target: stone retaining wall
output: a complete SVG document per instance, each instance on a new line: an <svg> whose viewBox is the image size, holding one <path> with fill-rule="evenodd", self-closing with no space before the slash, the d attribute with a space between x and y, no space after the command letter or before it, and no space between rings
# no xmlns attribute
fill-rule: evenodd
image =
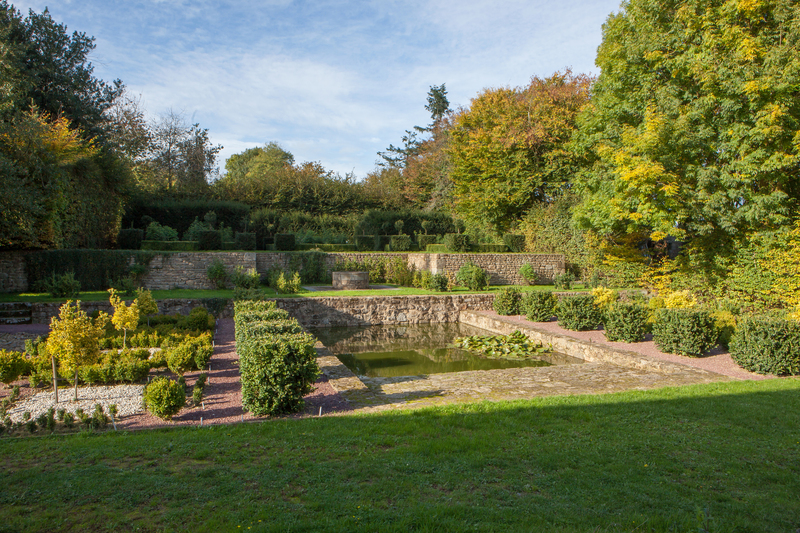
<svg viewBox="0 0 800 533"><path fill-rule="evenodd" d="M168 315L175 314L188 315L193 308L205 305L202 299L167 299L165 300L158 300L159 313ZM51 317L58 316L59 308L64 304L58 303L33 303L31 313L32 323L37 324L49 324ZM105 312L109 314L113 314L113 308L108 301L100 301L96 302L81 302L81 309L90 314L97 310ZM228 300L224 308L217 318L231 318L233 315L233 305L231 300Z"/></svg>
<svg viewBox="0 0 800 533"><path fill-rule="evenodd" d="M29 339L34 339L41 335L34 333L25 332L15 333L8 333L2 332L0 335L0 350L21 351L25 351L25 341Z"/></svg>
<svg viewBox="0 0 800 533"><path fill-rule="evenodd" d="M523 263L530 263L538 273L541 281L552 281L553 276L565 272L564 256L557 254L446 254L414 253L364 253L345 252L325 254L326 269L331 270L338 261L352 260L361 262L371 257L389 258L399 257L417 270L427 270L433 273L456 273L465 262L471 261L485 269L490 275L490 284L523 284L524 280L517 274ZM271 268L276 266L286 270L297 267L292 266L292 254L283 252L174 252L156 255L150 263L148 271L141 281L143 287L150 290L167 290L175 288L192 289L213 289L214 285L208 278L208 267L216 260L221 260L230 271L239 266L245 270L254 269L263 275ZM23 292L29 289L25 269L24 252L8 252L0 254L0 292Z"/></svg>
<svg viewBox="0 0 800 533"><path fill-rule="evenodd" d="M488 310L492 308L494 294L397 296L297 298L275 300L279 308L284 309L299 321L302 326L309 328L319 327L409 324L445 322L457 322L461 312L469 309L480 310Z"/></svg>

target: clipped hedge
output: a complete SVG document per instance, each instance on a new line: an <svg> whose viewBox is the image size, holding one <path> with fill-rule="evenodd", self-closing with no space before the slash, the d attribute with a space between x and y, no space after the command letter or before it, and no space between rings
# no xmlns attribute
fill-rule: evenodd
<svg viewBox="0 0 800 533"><path fill-rule="evenodd" d="M391 251L396 251L401 252L410 250L412 242L410 235L391 235L390 238L390 247Z"/></svg>
<svg viewBox="0 0 800 533"><path fill-rule="evenodd" d="M198 251L199 247L197 241L159 241L143 240L141 246L141 250L164 251Z"/></svg>
<svg viewBox="0 0 800 533"><path fill-rule="evenodd" d="M198 248L201 250L221 250L223 246L222 236L221 232L214 230L198 231Z"/></svg>
<svg viewBox="0 0 800 533"><path fill-rule="evenodd" d="M469 250L476 253L490 253L495 254L506 253L509 251L508 247L504 244L495 244L482 243L478 244L472 244L469 246Z"/></svg>
<svg viewBox="0 0 800 533"><path fill-rule="evenodd" d="M256 250L256 234L248 232L249 233L236 232L235 237L235 243L236 249L241 250Z"/></svg>
<svg viewBox="0 0 800 533"><path fill-rule="evenodd" d="M430 253L448 253L448 249L446 245L442 244L428 244L425 248L426 251Z"/></svg>
<svg viewBox="0 0 800 533"><path fill-rule="evenodd" d="M363 251L361 252L370 251L374 250L375 239L375 235L356 235L355 238L355 245L358 251Z"/></svg>
<svg viewBox="0 0 800 533"><path fill-rule="evenodd" d="M630 343L643 341L647 332L648 326L647 322L649 311L646 307L640 304L633 303L617 302L610 307L605 313L604 322L605 335L608 341L621 341Z"/></svg>
<svg viewBox="0 0 800 533"><path fill-rule="evenodd" d="M438 236L434 235L425 235L421 234L417 236L418 245L421 250L426 250L427 246L433 244L437 244L438 240Z"/></svg>
<svg viewBox="0 0 800 533"><path fill-rule="evenodd" d="M257 416L282 414L300 411L304 405L303 396L312 390L312 385L320 372L316 361L315 338L309 334L300 332L300 326L284 312L275 308L275 303L271 301L238 301L235 305L236 340L240 363L243 408Z"/></svg>
<svg viewBox="0 0 800 533"><path fill-rule="evenodd" d="M297 250L305 251L314 250L320 250L326 252L354 252L359 250L355 244L342 244L306 243L302 244L296 245Z"/></svg>
<svg viewBox="0 0 800 533"><path fill-rule="evenodd" d="M276 234L274 238L275 250L278 251L292 251L296 249L296 243L294 234L288 233L290 234Z"/></svg>
<svg viewBox="0 0 800 533"><path fill-rule="evenodd" d="M569 330L578 331L595 330L600 324L602 319L600 310L594 304L594 297L590 295L581 295L579 296L570 296L561 298L556 307L556 314L559 326Z"/></svg>
<svg viewBox="0 0 800 533"><path fill-rule="evenodd" d="M121 229L118 235L117 244L119 249L130 250L140 250L144 236L144 231L141 229Z"/></svg>
<svg viewBox="0 0 800 533"><path fill-rule="evenodd" d="M470 251L469 236L465 234L449 233L444 235L441 243L444 244L448 251L455 252L466 252Z"/></svg>
<svg viewBox="0 0 800 533"><path fill-rule="evenodd" d="M61 250L48 250L25 253L25 266L29 286L35 288L39 286L54 274L61 275L71 272L80 283L81 290L88 291L106 290L111 286L111 282L121 279L131 274L131 262L146 266L155 255L151 252L124 250L114 250L65 249Z"/></svg>
<svg viewBox="0 0 800 533"><path fill-rule="evenodd" d="M800 322L779 318L753 316L745 318L738 324L729 344L731 358L744 369L761 374L790 375L800 375Z"/></svg>
<svg viewBox="0 0 800 533"><path fill-rule="evenodd" d="M551 320L555 313L556 306L558 301L554 294L548 291L544 292L531 292L525 295L522 302L522 310L526 315L527 319L536 322L545 322Z"/></svg>
<svg viewBox="0 0 800 533"><path fill-rule="evenodd" d="M657 347L664 352L690 356L700 356L716 346L718 334L715 327L714 321L707 311L699 311L691 309L658 309L653 327L653 339Z"/></svg>

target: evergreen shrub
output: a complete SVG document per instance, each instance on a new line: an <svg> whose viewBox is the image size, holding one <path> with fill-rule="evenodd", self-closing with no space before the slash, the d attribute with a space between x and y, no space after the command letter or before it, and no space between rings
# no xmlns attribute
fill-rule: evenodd
<svg viewBox="0 0 800 533"><path fill-rule="evenodd" d="M643 341L648 329L648 322L649 310L641 304L635 303L616 302L607 309L604 314L604 327L607 340L612 341L621 341L630 343Z"/></svg>
<svg viewBox="0 0 800 533"><path fill-rule="evenodd" d="M19 352L4 350L0 350L0 381L8 386L9 386L11 382L16 381L23 373L26 369L26 367L23 355Z"/></svg>
<svg viewBox="0 0 800 533"><path fill-rule="evenodd" d="M657 347L664 352L696 357L702 355L717 345L717 333L714 322L709 312L703 310L685 309L657 309L653 328L653 339Z"/></svg>
<svg viewBox="0 0 800 533"><path fill-rule="evenodd" d="M446 275L441 273L437 273L432 275L428 284L425 288L432 291L439 292L444 292L448 290L449 281Z"/></svg>
<svg viewBox="0 0 800 533"><path fill-rule="evenodd" d="M296 244L295 239L295 235L292 233L285 233L281 234L276 234L274 238L275 246L275 250L280 251L290 251L295 250Z"/></svg>
<svg viewBox="0 0 800 533"><path fill-rule="evenodd" d="M54 298L74 298L78 296L81 289L81 283L74 276L74 272L69 272L59 275L54 274L49 278L40 283L40 287L50 294Z"/></svg>
<svg viewBox="0 0 800 533"><path fill-rule="evenodd" d="M450 252L463 253L470 251L469 236L465 234L449 233L444 235L442 242Z"/></svg>
<svg viewBox="0 0 800 533"><path fill-rule="evenodd" d="M471 290L487 290L489 286L489 277L485 270L472 262L469 261L461 266L456 276L456 280L459 284L468 288Z"/></svg>
<svg viewBox="0 0 800 533"><path fill-rule="evenodd" d="M121 229L119 232L117 242L118 248L128 250L140 250L144 236L144 231L140 229Z"/></svg>
<svg viewBox="0 0 800 533"><path fill-rule="evenodd" d="M521 307L522 297L521 293L518 289L511 287L502 288L494 297L493 306L494 310L500 315L517 315L521 314Z"/></svg>
<svg viewBox="0 0 800 533"><path fill-rule="evenodd" d="M213 230L207 230L205 231L198 232L198 248L201 250L221 250L223 244L222 235L219 231Z"/></svg>
<svg viewBox="0 0 800 533"><path fill-rule="evenodd" d="M555 309L558 301L553 293L544 291L540 292L530 292L524 296L522 303L522 310L526 315L527 319L536 322L545 322L551 320L555 313Z"/></svg>
<svg viewBox="0 0 800 533"><path fill-rule="evenodd" d="M554 276L553 280L554 286L557 290L570 290L572 284L575 280L574 275L568 271L564 273Z"/></svg>
<svg viewBox="0 0 800 533"><path fill-rule="evenodd" d="M209 279L217 289L224 289L226 286L229 278L229 274L223 262L219 258L215 258L209 266L207 272Z"/></svg>
<svg viewBox="0 0 800 533"><path fill-rule="evenodd" d="M593 330L597 328L601 322L602 317L600 312L594 304L594 297L590 295L581 295L577 296L570 296L561 298L556 306L556 315L560 326L568 330L579 331Z"/></svg>
<svg viewBox="0 0 800 533"><path fill-rule="evenodd" d="M800 323L794 320L761 316L752 316L741 319L732 337L729 346L732 359L744 369L762 374L787 375L800 375Z"/></svg>
<svg viewBox="0 0 800 533"><path fill-rule="evenodd" d="M419 234L417 237L417 241L420 249L425 250L429 244L437 244L438 238L436 235L432 235Z"/></svg>
<svg viewBox="0 0 800 533"><path fill-rule="evenodd" d="M535 285L538 278L538 274L532 265L528 263L524 263L519 270L519 275L525 280L528 285Z"/></svg>
<svg viewBox="0 0 800 533"><path fill-rule="evenodd" d="M517 253L524 252L526 243L525 236L523 235L510 234L506 234L502 237L504 242L511 252Z"/></svg>
<svg viewBox="0 0 800 533"><path fill-rule="evenodd" d="M367 251L371 251L374 249L375 239L375 235L357 235L355 238L355 243L357 250L363 252Z"/></svg>
<svg viewBox="0 0 800 533"><path fill-rule="evenodd" d="M155 221L147 225L146 234L146 240L165 241L178 241L178 232L170 226L163 226Z"/></svg>
<svg viewBox="0 0 800 533"><path fill-rule="evenodd" d="M390 238L390 245L391 251L398 251L396 252L406 251L410 250L411 246L411 237L408 235L391 235Z"/></svg>
<svg viewBox="0 0 800 533"><path fill-rule="evenodd" d="M143 393L145 406L149 412L158 417L167 420L171 419L186 403L185 388L175 381L162 377L157 377L150 383L145 388Z"/></svg>

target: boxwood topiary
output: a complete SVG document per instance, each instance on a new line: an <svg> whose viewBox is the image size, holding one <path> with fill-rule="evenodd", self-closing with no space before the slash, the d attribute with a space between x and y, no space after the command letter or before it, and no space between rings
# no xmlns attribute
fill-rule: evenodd
<svg viewBox="0 0 800 533"><path fill-rule="evenodd" d="M521 314L521 303L522 297L519 289L511 287L507 287L502 289L494 296L493 306L494 310L500 315L517 315Z"/></svg>
<svg viewBox="0 0 800 533"><path fill-rule="evenodd" d="M554 316L557 303L556 297L550 292L531 292L524 296L522 303L522 308L528 320L536 322L544 322L548 321Z"/></svg>
<svg viewBox="0 0 800 533"><path fill-rule="evenodd" d="M489 277L485 270L472 262L468 261L461 266L456 275L456 281L463 286L467 287L471 290L487 290L489 286Z"/></svg>
<svg viewBox="0 0 800 533"><path fill-rule="evenodd" d="M562 327L569 330L578 331L592 330L597 328L601 322L602 317L600 311L594 304L594 297L590 295L562 297L556 307L556 315L558 319L558 324Z"/></svg>
<svg viewBox="0 0 800 533"><path fill-rule="evenodd" d="M443 239L443 243L450 252L458 252L462 253L470 251L469 239L468 235L463 234L447 233Z"/></svg>
<svg viewBox="0 0 800 533"><path fill-rule="evenodd" d="M407 235L392 235L390 238L390 245L391 251L406 251L410 250L411 246L411 237Z"/></svg>
<svg viewBox="0 0 800 533"><path fill-rule="evenodd" d="M158 417L167 420L171 419L186 403L185 388L175 381L162 377L158 377L145 387L143 395L146 408L149 412Z"/></svg>
<svg viewBox="0 0 800 533"><path fill-rule="evenodd" d="M441 273L437 273L432 275L425 289L433 291L438 292L444 292L448 290L449 281L446 275Z"/></svg>
<svg viewBox="0 0 800 533"><path fill-rule="evenodd" d="M358 251L370 251L374 250L375 242L375 235L357 235L355 238L356 247Z"/></svg>
<svg viewBox="0 0 800 533"><path fill-rule="evenodd" d="M800 375L800 322L778 318L753 316L742 319L737 326L729 344L731 358L744 369L762 374L789 375Z"/></svg>
<svg viewBox="0 0 800 533"><path fill-rule="evenodd" d="M713 319L707 311L688 309L658 309L653 326L653 339L660 350L667 353L673 353L688 356L700 356L717 345L717 333Z"/></svg>
<svg viewBox="0 0 800 533"><path fill-rule="evenodd" d="M643 341L647 332L648 326L647 321L649 313L648 309L641 304L620 302L616 302L606 310L604 318L604 327L607 340L612 341L621 341L630 343Z"/></svg>

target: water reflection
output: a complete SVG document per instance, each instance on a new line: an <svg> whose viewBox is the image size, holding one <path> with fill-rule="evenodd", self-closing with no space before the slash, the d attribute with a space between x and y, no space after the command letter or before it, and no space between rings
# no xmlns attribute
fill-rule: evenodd
<svg viewBox="0 0 800 533"><path fill-rule="evenodd" d="M476 356L464 350L449 346L456 337L476 335L492 335L489 331L459 323L440 323L408 326L379 326L320 328L312 330L319 340L351 370L358 375L372 377L395 377L475 370L546 366L553 364L569 364L583 362L562 354L543 355L540 359L516 360L490 359Z"/></svg>

